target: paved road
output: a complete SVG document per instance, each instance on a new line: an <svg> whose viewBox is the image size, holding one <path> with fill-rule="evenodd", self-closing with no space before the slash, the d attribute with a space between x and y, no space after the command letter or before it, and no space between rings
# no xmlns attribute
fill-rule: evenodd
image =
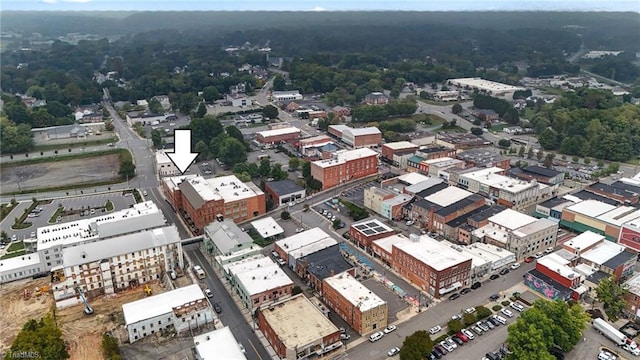
<svg viewBox="0 0 640 360"><path fill-rule="evenodd" d="M240 309L218 277L215 274L209 263L197 246L196 244L185 246L185 251L194 263L203 267L208 276L204 280L207 287L213 291L214 295L213 302L220 302L223 311L220 318L224 325L229 327L237 340L243 345L246 351L246 357L250 360L266 360L271 358L253 331L251 324L247 323Z"/></svg>

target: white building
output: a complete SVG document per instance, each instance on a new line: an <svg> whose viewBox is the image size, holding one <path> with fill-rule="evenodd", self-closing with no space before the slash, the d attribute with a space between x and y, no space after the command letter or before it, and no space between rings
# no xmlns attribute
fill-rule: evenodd
<svg viewBox="0 0 640 360"><path fill-rule="evenodd" d="M165 227L121 236L98 242L87 243L65 248L62 252L63 265L55 267L51 270L53 297L58 308L79 304L81 300L75 289L80 287L88 299L99 296L112 294L120 290L159 279L168 271L184 267L182 245L176 226Z"/></svg>
<svg viewBox="0 0 640 360"><path fill-rule="evenodd" d="M25 257L18 257L10 262L10 259L0 260L2 267L0 271L0 283L18 280L33 276L36 270L39 274L47 273L54 267L62 265L62 249L68 247L86 243L98 241L126 234L164 226L166 221L163 215L153 202L149 201L143 203L135 204L131 208L94 217L81 219L73 222L57 224L38 228L36 232L36 237L23 240L28 247L34 246L37 252ZM39 265L34 264L36 259L40 261Z"/></svg>
<svg viewBox="0 0 640 360"><path fill-rule="evenodd" d="M268 216L251 222L251 225L258 233L263 239L274 239L285 233L284 232L284 229L279 225L273 217Z"/></svg>
<svg viewBox="0 0 640 360"><path fill-rule="evenodd" d="M302 100L303 96L300 94L298 90L293 90L295 91L273 91L271 95L271 100L277 102Z"/></svg>
<svg viewBox="0 0 640 360"><path fill-rule="evenodd" d="M179 334L189 330L198 328L214 321L213 311L208 301L197 283L188 286L121 305L130 343L162 330L174 330Z"/></svg>
<svg viewBox="0 0 640 360"><path fill-rule="evenodd" d="M446 240L442 240L442 244L446 245L455 250L470 257L472 260L471 276L474 280L502 267L513 263L517 260L515 254L500 247L478 242L467 246L456 245Z"/></svg>
<svg viewBox="0 0 640 360"><path fill-rule="evenodd" d="M244 306L251 311L290 296L293 286L293 282L281 268L271 258L262 256L257 256L229 264L224 267L229 279L230 284L239 296Z"/></svg>
<svg viewBox="0 0 640 360"><path fill-rule="evenodd" d="M245 360L247 359L242 348L241 347L228 326L223 327L223 328L200 335L194 336L193 339L195 347L195 360L211 360L215 359L236 360Z"/></svg>
<svg viewBox="0 0 640 360"><path fill-rule="evenodd" d="M454 85L460 88L468 88L489 94L495 96L505 96L513 93L517 90L524 90L524 88L500 83L479 78L459 78L455 79L449 79L448 82L450 85Z"/></svg>
<svg viewBox="0 0 640 360"><path fill-rule="evenodd" d="M460 95L458 91L456 90L452 90L448 91L438 91L434 93L434 100L439 101L455 101L459 99Z"/></svg>
<svg viewBox="0 0 640 360"><path fill-rule="evenodd" d="M245 96L238 94L227 94L225 97L226 101L233 107L245 107L251 105L251 101Z"/></svg>
<svg viewBox="0 0 640 360"><path fill-rule="evenodd" d="M173 149L169 150L160 150L156 151L155 155L156 161L156 170L160 177L181 175L181 173L172 160L167 156L166 152L173 152Z"/></svg>
<svg viewBox="0 0 640 360"><path fill-rule="evenodd" d="M349 127L342 132L342 136L341 140L346 144L353 148L368 147L376 147L381 144L378 142L361 142L356 140L359 137L365 138L369 136L381 136L381 131L377 127L373 127L353 128Z"/></svg>
<svg viewBox="0 0 640 360"><path fill-rule="evenodd" d="M325 239L333 239L331 236L321 229L316 227L275 242L275 251L279 254L281 258L285 260L290 269L294 267L296 263L296 259L291 256L291 253L296 250L304 247L313 243L321 241Z"/></svg>
<svg viewBox="0 0 640 360"><path fill-rule="evenodd" d="M214 265L220 268L224 265L256 255L260 253L261 247L254 243L252 238L246 232L241 230L233 221L225 220L222 222L213 222L206 226L204 230L203 249L208 253L213 255L215 259Z"/></svg>

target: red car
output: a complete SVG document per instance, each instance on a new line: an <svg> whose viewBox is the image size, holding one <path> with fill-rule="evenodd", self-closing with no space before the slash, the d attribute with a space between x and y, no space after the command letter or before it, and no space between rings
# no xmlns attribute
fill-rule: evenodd
<svg viewBox="0 0 640 360"><path fill-rule="evenodd" d="M527 263L531 263L534 259L533 257L528 257L523 260Z"/></svg>
<svg viewBox="0 0 640 360"><path fill-rule="evenodd" d="M461 340L466 343L467 342L469 341L468 337L461 332L457 332L456 334L455 332L455 336Z"/></svg>

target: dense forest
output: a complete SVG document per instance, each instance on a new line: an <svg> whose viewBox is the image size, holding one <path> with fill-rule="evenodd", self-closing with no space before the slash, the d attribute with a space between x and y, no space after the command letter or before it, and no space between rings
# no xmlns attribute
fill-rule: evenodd
<svg viewBox="0 0 640 360"><path fill-rule="evenodd" d="M558 150L564 154L616 161L624 161L640 154L640 107L625 103L624 105L607 90L580 89L574 92L567 92L552 105L545 107L532 118L531 122L539 136L539 141L544 150Z"/></svg>

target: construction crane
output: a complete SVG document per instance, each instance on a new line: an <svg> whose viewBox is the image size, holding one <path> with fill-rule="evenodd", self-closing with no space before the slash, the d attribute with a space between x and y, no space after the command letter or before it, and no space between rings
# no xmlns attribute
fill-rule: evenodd
<svg viewBox="0 0 640 360"><path fill-rule="evenodd" d="M86 315L91 315L94 311L92 307L90 306L83 293L80 287L77 287L76 289L80 297L84 303L85 307L84 312Z"/></svg>

